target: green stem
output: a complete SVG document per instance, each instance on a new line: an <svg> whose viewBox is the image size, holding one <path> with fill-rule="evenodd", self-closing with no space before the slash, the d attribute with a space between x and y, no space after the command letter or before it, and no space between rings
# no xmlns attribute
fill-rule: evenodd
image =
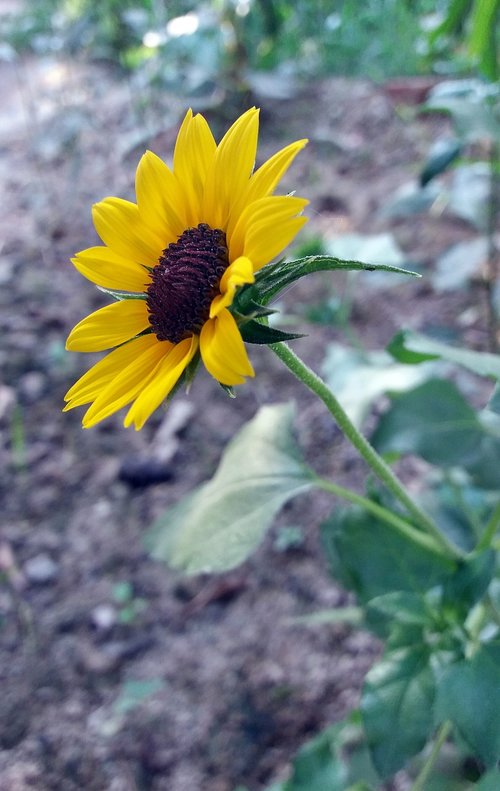
<svg viewBox="0 0 500 791"><path fill-rule="evenodd" d="M436 543L432 537L421 531L417 530L404 519L394 512L367 498L339 485L322 478L317 478L315 481L316 486L335 495L363 508L388 525L392 527L398 532L406 538L428 550L445 557L449 558L448 553L444 553L440 545Z"/></svg>
<svg viewBox="0 0 500 791"><path fill-rule="evenodd" d="M439 730L431 752L415 781L411 787L410 791L425 791L425 784L431 771L433 768L440 751L450 732L452 727L451 721L446 721L441 726Z"/></svg>
<svg viewBox="0 0 500 791"><path fill-rule="evenodd" d="M449 542L430 518L416 505L391 469L353 424L347 414L326 384L284 343L271 344L270 347L295 376L322 400L335 420L338 426L385 486L405 507L408 513L423 530L430 535L441 548L446 555L455 559L459 558L463 555L454 545Z"/></svg>
<svg viewBox="0 0 500 791"><path fill-rule="evenodd" d="M487 549L491 546L496 534L498 528L500 524L500 501L494 509L492 514L487 524L476 549L481 550Z"/></svg>

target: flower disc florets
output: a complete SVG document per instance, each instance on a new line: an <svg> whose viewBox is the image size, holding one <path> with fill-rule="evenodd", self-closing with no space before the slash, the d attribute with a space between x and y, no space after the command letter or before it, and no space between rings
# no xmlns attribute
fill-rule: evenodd
<svg viewBox="0 0 500 791"><path fill-rule="evenodd" d="M163 252L156 267L151 271L151 282L147 290L147 307L149 315L149 322L158 340L178 343L191 334L198 334L209 315L211 302L218 293L220 280L228 265L228 253L225 234L222 230L210 228L207 224L201 223L197 227L186 230L175 243L171 243Z"/></svg>

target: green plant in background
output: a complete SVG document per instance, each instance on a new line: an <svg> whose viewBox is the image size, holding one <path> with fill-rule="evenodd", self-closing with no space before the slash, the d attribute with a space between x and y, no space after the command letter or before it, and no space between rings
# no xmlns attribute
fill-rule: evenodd
<svg viewBox="0 0 500 791"><path fill-rule="evenodd" d="M425 0L410 3L399 0L369 0L360 4L357 0L209 0L195 4L182 0L104 0L96 4L89 0L30 0L22 14L4 18L2 32L16 49L30 48L38 52L87 53L90 57L107 58L129 69L144 69L146 77L154 83L200 97L219 87L240 91L245 87L253 90L278 91L284 98L293 94L293 77L332 74L360 75L378 80L393 76L427 73L436 70L451 73L470 73L476 62L485 76L495 80L498 32L494 29L499 0L452 0L438 4ZM277 79L271 83L257 80L258 72L274 72ZM469 43L465 49L462 45L464 29L469 33ZM398 37L398 47L394 46L395 30Z"/></svg>
<svg viewBox="0 0 500 791"><path fill-rule="evenodd" d="M89 427L129 404L125 423L141 427L153 411L183 383L190 385L200 361L229 394L253 372L244 344L266 344L297 379L319 399L370 471L363 493L321 477L304 462L293 438L293 411L289 404L266 405L230 442L213 477L162 515L148 533L147 544L152 556L187 574L223 572L240 564L254 551L284 504L300 493L319 489L348 504L342 509L337 505L322 527L324 549L334 577L358 597L357 618L384 642L384 654L366 676L358 711L300 752L291 777L274 791L372 789L405 767L413 778L412 791L421 791L440 779L438 759L444 744L453 745L456 754L475 762L475 779L482 791L494 780L500 753L500 584L498 569L500 510L500 360L496 355L462 349L406 332L397 333L387 350L400 369L425 367L423 375L394 392L384 379L391 404L379 419L369 441L361 430L365 403L354 418L347 403L285 344L297 336L269 326L270 304L295 281L318 272L413 274L399 267L317 255L269 263L303 226L304 198L272 195L280 178L307 141L301 140L280 150L254 173L259 115L254 108L241 115L217 146L203 117L187 113L179 131L172 170L151 153L143 156L137 172L137 204L110 197L94 207L94 221L105 245L82 251L73 261L79 271L107 292L114 301L82 320L70 333L69 347L91 352L116 347L70 388L68 409L90 403L83 424ZM441 376L443 361L496 383L487 406L472 406L452 382ZM407 455L422 459L430 471L421 477L418 497L400 481L390 464ZM138 610L129 585L115 587L125 622L135 619Z"/></svg>

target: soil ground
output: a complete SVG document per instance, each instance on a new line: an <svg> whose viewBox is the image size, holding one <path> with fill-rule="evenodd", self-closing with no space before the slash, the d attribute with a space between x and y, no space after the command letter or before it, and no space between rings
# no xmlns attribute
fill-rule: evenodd
<svg viewBox="0 0 500 791"><path fill-rule="evenodd" d="M364 467L331 424L323 406L302 390L267 349L251 348L256 374L231 401L207 374L199 374L188 397L180 393L168 413L160 409L139 434L123 428L118 415L88 432L81 429L79 410L61 413L64 391L90 366L90 357L64 352L66 334L79 319L108 300L74 271L69 261L74 252L97 243L90 217L90 205L108 194L132 198L134 167L146 146L168 159L185 105L173 96L142 93L132 82L103 65L27 58L15 64L0 63L0 179L4 210L1 217L0 364L1 563L6 581L0 592L0 787L1 791L133 791L232 791L239 783L254 791L286 776L297 746L356 705L363 677L380 650L370 635L345 625L305 627L292 621L297 616L344 604L351 599L330 577L320 547L318 526L333 507L327 495L304 495L285 509L261 547L243 567L220 577L185 578L148 557L143 544L144 530L161 511L211 474L230 436L264 404L295 400L297 439L308 461L324 474L354 486L361 485ZM292 101L262 101L260 161L291 140L306 136L312 141L287 176L284 187L311 198L309 233L392 231L409 258L430 273L435 258L451 244L474 236L474 230L454 217L425 215L395 220L382 219L380 211L394 190L414 177L433 140L448 129L447 119L418 115L408 106L402 114L381 87L337 78L308 86ZM354 328L369 348L383 348L400 326L450 325L463 315L463 340L476 348L486 348L486 332L477 311L479 296L471 290L444 297L434 292L429 279L405 280L383 290L365 289L364 274L358 279L353 312ZM307 337L295 343L296 351L319 372L328 343L343 336L336 328L302 321ZM286 311L297 314L324 298L325 279L318 276L297 285L283 298ZM123 692L137 681L157 682L154 692L133 708L123 704ZM279 551L280 529L298 525L304 531L301 546ZM203 111L219 134L227 124L218 105ZM173 447L167 464L158 459L159 432ZM332 291L345 281L331 277Z"/></svg>

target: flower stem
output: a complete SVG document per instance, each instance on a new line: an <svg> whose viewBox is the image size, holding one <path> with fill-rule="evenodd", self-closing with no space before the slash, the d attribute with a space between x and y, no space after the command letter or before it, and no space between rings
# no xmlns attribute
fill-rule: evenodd
<svg viewBox="0 0 500 791"><path fill-rule="evenodd" d="M462 554L459 549L449 542L430 518L416 505L391 469L353 424L347 414L326 384L284 343L271 344L270 347L295 376L322 400L335 420L338 426L385 486L404 506L417 525L434 539L446 555L455 559L460 558Z"/></svg>
<svg viewBox="0 0 500 791"><path fill-rule="evenodd" d="M441 726L439 730L431 752L415 781L411 787L410 791L425 791L425 784L438 756L440 751L450 732L452 727L451 721L446 721Z"/></svg>
<svg viewBox="0 0 500 791"><path fill-rule="evenodd" d="M428 550L445 557L449 558L448 553L444 553L440 545L436 543L433 537L421 531L416 529L403 518L397 514L372 500L356 493L351 490L322 478L315 479L315 485L320 488L363 508L385 523L393 528L399 533L408 539Z"/></svg>

